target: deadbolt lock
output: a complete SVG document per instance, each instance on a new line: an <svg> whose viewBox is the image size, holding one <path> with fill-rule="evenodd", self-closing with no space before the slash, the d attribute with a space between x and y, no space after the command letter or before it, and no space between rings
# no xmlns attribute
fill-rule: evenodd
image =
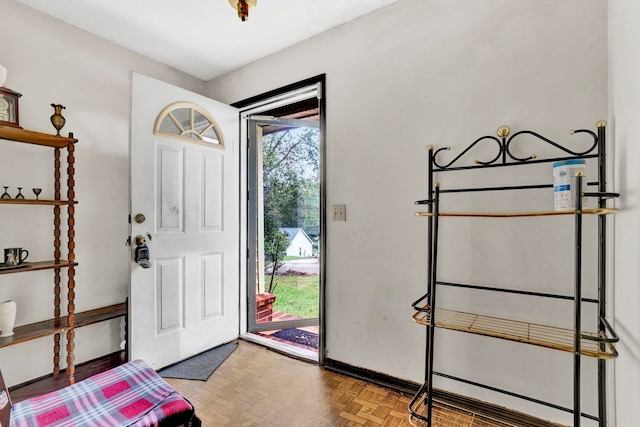
<svg viewBox="0 0 640 427"><path fill-rule="evenodd" d="M140 214L136 214L134 220L135 218L136 223L140 224L144 222L146 218L145 217L143 214L139 213Z"/></svg>

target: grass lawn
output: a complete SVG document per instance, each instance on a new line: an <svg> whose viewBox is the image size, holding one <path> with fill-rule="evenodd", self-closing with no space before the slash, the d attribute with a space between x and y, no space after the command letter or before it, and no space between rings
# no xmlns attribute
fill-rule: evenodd
<svg viewBox="0 0 640 427"><path fill-rule="evenodd" d="M273 306L273 310L305 318L313 318L318 317L319 295L319 276L276 276L274 279L278 284L274 292L276 299Z"/></svg>

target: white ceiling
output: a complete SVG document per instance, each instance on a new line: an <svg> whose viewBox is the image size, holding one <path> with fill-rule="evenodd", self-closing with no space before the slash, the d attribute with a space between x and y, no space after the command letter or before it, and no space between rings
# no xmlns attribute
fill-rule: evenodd
<svg viewBox="0 0 640 427"><path fill-rule="evenodd" d="M392 0L258 0L258 5L250 10L248 21L242 22L227 0L18 0L23 3L68 23L120 45L164 63L206 81L279 50L396 1Z"/></svg>

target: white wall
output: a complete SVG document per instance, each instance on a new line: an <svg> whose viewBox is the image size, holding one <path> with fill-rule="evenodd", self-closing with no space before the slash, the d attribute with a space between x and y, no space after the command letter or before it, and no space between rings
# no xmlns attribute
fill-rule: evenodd
<svg viewBox="0 0 640 427"><path fill-rule="evenodd" d="M459 151L479 136L493 133L503 123L515 130L531 129L567 144L585 140L578 136L568 139L567 130L575 128L595 129L596 122L607 117L607 8L605 0L529 0L523 1L403 0L207 83L206 94L223 102L233 102L326 72L327 108L327 205L347 204L348 221L327 223L327 358L421 383L424 360L424 328L412 323L410 303L425 291L425 221L414 217L414 200L426 197L426 145L450 146ZM525 222L458 222L443 226L441 279L538 290L572 291L571 260L562 251L571 249L567 223L533 221ZM438 334L437 365L445 372L571 406L571 354L445 331ZM502 315L570 324L571 306L514 298L493 299L485 294L443 295L449 302ZM438 379L436 386L570 424L570 416L518 400ZM594 361L585 361L585 410L595 412ZM523 169L516 173L488 173L494 182L532 181L535 172ZM535 177L550 183L550 165ZM552 196L545 193L534 201L552 205ZM460 178L446 175L448 187L455 186ZM502 207L513 209L518 202L510 199ZM522 148L545 155L543 147ZM550 253L557 265L548 265ZM506 259L497 263L495 253ZM589 293L595 283L588 281Z"/></svg>
<svg viewBox="0 0 640 427"><path fill-rule="evenodd" d="M76 237L76 312L125 301L128 293L129 269L129 250L124 243L128 234L129 168L129 115L130 97L129 72L134 70L199 93L204 91L204 82L49 17L13 0L3 0L0 11L3 21L0 27L0 61L9 71L5 86L23 94L20 100L20 123L25 129L56 133L48 120L52 113L51 102L66 105L63 115L68 119L62 133L72 132L79 141L76 148ZM7 207L0 210L0 248L20 246L31 250L29 260L50 259L53 252L53 214L48 208ZM42 197L52 197L53 151L0 141L0 185L10 185L12 194L22 185L25 196L32 197L31 187L44 187ZM50 318L53 312L53 272L0 275L0 301L14 299L18 306L17 325L25 324ZM48 337L23 344L0 349L0 367L10 386L49 373L53 364L52 338ZM118 350L121 338L119 320L78 329L76 333L76 361L81 362ZM66 243L62 249L66 256Z"/></svg>
<svg viewBox="0 0 640 427"><path fill-rule="evenodd" d="M616 284L615 301L615 327L622 341L618 346L620 355L615 364L616 413L618 426L636 425L640 416L638 401L640 394L640 312L638 308L640 301L640 267L638 261L640 254L640 193L640 170L637 166L637 160L640 156L638 137L640 133L640 87L639 83L640 63L637 47L640 42L640 29L637 24L640 17L640 4L633 0L610 1L609 33L610 37L609 69L610 77L610 121L614 130L613 135L615 155L615 187L622 194L619 204L620 211L615 217L615 274Z"/></svg>

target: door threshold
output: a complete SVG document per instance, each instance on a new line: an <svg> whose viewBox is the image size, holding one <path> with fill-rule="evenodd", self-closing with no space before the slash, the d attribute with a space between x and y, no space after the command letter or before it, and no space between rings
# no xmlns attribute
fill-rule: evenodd
<svg viewBox="0 0 640 427"><path fill-rule="evenodd" d="M241 338L246 340L275 350L279 352L284 353L293 357L316 363L318 363L318 352L298 347L293 345L289 345L285 343L256 334L248 332L241 335Z"/></svg>

